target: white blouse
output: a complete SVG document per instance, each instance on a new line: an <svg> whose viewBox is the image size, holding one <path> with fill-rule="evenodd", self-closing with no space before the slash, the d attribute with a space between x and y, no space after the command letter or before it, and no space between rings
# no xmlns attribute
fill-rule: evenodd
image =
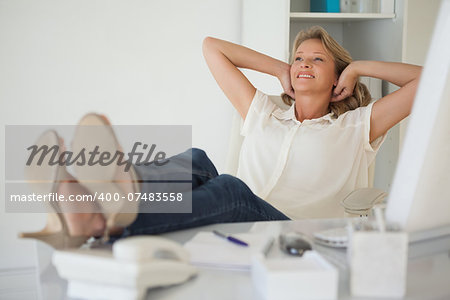
<svg viewBox="0 0 450 300"><path fill-rule="evenodd" d="M241 148L237 176L247 184L256 195L265 200L292 219L345 217L344 210L340 203L352 190L368 186L368 169L386 136L386 134L369 144L370 121L371 111L373 103L342 114L337 118L331 113L319 118L299 122L295 116L295 104L285 111L276 106L265 94L257 89L240 133L245 137Z"/></svg>

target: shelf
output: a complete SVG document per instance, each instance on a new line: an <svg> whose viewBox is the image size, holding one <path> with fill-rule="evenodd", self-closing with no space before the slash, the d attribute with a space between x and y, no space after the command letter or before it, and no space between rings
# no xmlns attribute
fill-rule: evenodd
<svg viewBox="0 0 450 300"><path fill-rule="evenodd" d="M353 21L381 20L382 19L392 19L396 17L394 13L389 14L371 13L322 13L300 12L290 12L290 21L313 21L330 22Z"/></svg>

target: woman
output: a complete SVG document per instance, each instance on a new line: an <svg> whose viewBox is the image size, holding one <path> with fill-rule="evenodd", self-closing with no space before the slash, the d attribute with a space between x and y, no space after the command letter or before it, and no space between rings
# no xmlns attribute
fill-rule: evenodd
<svg viewBox="0 0 450 300"><path fill-rule="evenodd" d="M205 58L217 82L244 120L242 133L245 137L242 148L237 176L246 182L254 192L291 218L334 217L345 215L339 202L354 189L368 186L368 167L373 160L386 132L410 113L421 70L421 67L405 64L368 61L352 61L348 52L343 48L320 27L314 27L298 34L293 46L291 65L227 42L209 38L205 40L204 47ZM236 67L251 69L277 76L285 90L284 100L288 103L296 99L290 109L284 112L269 101L267 96L256 89ZM359 75L379 78L400 86L399 90L369 105L370 96L365 86L358 82Z"/></svg>
<svg viewBox="0 0 450 300"><path fill-rule="evenodd" d="M136 218L120 218L120 213L111 215L105 219L104 214L66 214L58 220L64 225L62 230L54 231L69 241L79 238L100 235L106 231L121 237L138 234L153 234L214 223L248 221L279 220L320 217L341 217L345 214L339 203L352 190L368 186L368 169L387 131L410 113L420 74L421 67L406 64L369 61L351 61L350 55L319 26L299 33L294 43L291 65L238 45L210 37L204 40L203 53L210 70L220 87L244 120L241 133L245 136L239 161L238 178L227 175L219 175L203 151L194 149L173 157L163 173L149 167L137 166L136 170L142 182L141 192L151 192L151 188L144 182L151 180L170 180L171 168L180 169L188 156L192 156L192 213L180 214L138 214ZM285 92L282 99L292 106L284 112L275 106L266 95L254 87L238 68L246 68L277 76ZM359 76L369 76L386 80L402 88L371 104L367 88L357 81ZM80 185L69 185L62 183L56 187L61 194L93 192ZM75 243L65 242L56 246L64 248ZM27 237L39 238L42 234L33 233ZM45 230L45 236L53 234L51 230ZM94 116L100 123L103 118ZM109 139L116 140L111 133Z"/></svg>

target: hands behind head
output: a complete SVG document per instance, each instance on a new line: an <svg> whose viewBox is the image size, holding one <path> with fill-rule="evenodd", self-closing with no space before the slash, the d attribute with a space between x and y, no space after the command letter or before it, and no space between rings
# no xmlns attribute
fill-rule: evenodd
<svg viewBox="0 0 450 300"><path fill-rule="evenodd" d="M351 62L344 70L339 77L337 84L333 91L331 102L335 102L343 100L352 95L358 78L358 74L354 69Z"/></svg>
<svg viewBox="0 0 450 300"><path fill-rule="evenodd" d="M295 99L295 94L292 85L290 73L290 65L289 68L287 68L285 72L284 72L279 76L279 80L282 86L284 93L285 93L291 97L293 99Z"/></svg>

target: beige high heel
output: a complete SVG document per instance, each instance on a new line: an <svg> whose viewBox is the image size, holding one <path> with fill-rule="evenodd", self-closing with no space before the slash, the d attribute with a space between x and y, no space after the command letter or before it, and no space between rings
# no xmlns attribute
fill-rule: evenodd
<svg viewBox="0 0 450 300"><path fill-rule="evenodd" d="M79 247L84 244L89 237L83 236L71 236L66 222L62 214L57 212L59 211L58 202L47 202L48 206L54 211L48 214L47 222L45 228L37 232L27 232L19 233L19 238L33 238L44 242L52 246L56 249L75 248ZM71 178L65 167L58 164L52 165L49 164L50 155L47 154L41 165L37 165L37 160L31 165L25 167L25 177L32 187L35 192L41 194L56 193L59 183L70 180ZM56 132L52 130L48 130L39 137L35 144L38 148L42 146L47 146L50 148L56 146L58 147L57 157L59 158L61 146L59 137Z"/></svg>
<svg viewBox="0 0 450 300"><path fill-rule="evenodd" d="M98 164L92 165L85 164L81 165L74 165L74 169L79 183L85 187L93 194L97 196L96 202L102 207L103 213L106 219L106 229L104 235L104 240L108 239L110 230L115 227L125 227L129 225L136 219L138 210L138 201L129 197L134 197L134 193L140 190L138 178L133 166L126 172L124 166L118 166L116 161L107 165L103 165ZM101 153L108 152L113 156L118 151L123 152L109 121L105 116L93 113L89 113L82 118L79 122L72 143L72 150L76 153L80 153L84 148L85 153L96 149ZM107 198L111 199L109 202Z"/></svg>

